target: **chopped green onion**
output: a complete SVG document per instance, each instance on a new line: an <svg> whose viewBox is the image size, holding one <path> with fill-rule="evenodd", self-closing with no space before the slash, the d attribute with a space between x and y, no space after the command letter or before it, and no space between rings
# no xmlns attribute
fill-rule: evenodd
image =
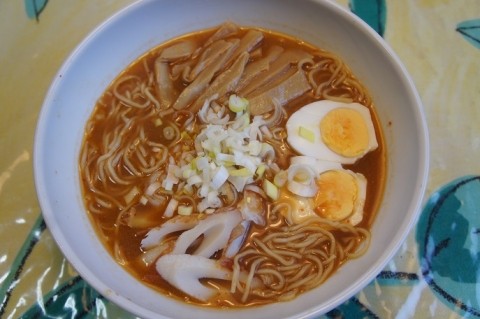
<svg viewBox="0 0 480 319"><path fill-rule="evenodd" d="M193 139L191 137L187 132L183 131L181 134L181 138L184 140L189 140Z"/></svg>
<svg viewBox="0 0 480 319"><path fill-rule="evenodd" d="M214 189L218 189L227 181L229 174L228 170L223 166L220 166L215 172L211 180L211 187Z"/></svg>
<svg viewBox="0 0 480 319"><path fill-rule="evenodd" d="M313 131L302 126L300 126L299 129L299 136L307 140L312 143L316 142L315 141L315 135Z"/></svg>
<svg viewBox="0 0 480 319"><path fill-rule="evenodd" d="M187 179L193 175L194 175L195 171L191 169L187 168L182 171L182 177L185 179Z"/></svg>
<svg viewBox="0 0 480 319"><path fill-rule="evenodd" d="M280 170L274 177L274 181L273 179L274 184L278 187L283 187L286 183L288 178L287 171L284 170Z"/></svg>
<svg viewBox="0 0 480 319"><path fill-rule="evenodd" d="M193 207L191 206L181 205L179 206L177 211L179 215L187 216L192 214L193 210Z"/></svg>
<svg viewBox="0 0 480 319"><path fill-rule="evenodd" d="M203 182L202 178L198 175L194 174L195 175L190 176L187 181L188 185L196 185L196 186L202 183Z"/></svg>
<svg viewBox="0 0 480 319"><path fill-rule="evenodd" d="M235 119L235 123L238 125L238 129L239 131L244 129L248 126L250 125L250 116L249 112L246 112L242 114ZM240 114L239 112L238 114Z"/></svg>
<svg viewBox="0 0 480 319"><path fill-rule="evenodd" d="M146 205L148 203L148 199L144 196L141 196L140 201L140 202L142 205Z"/></svg>
<svg viewBox="0 0 480 319"><path fill-rule="evenodd" d="M177 199L171 198L164 212L164 216L169 218L173 216L173 214L177 208L179 203Z"/></svg>
<svg viewBox="0 0 480 319"><path fill-rule="evenodd" d="M244 111L248 107L249 103L247 99L240 97L236 96L238 95L232 94L234 95L230 95L229 99L228 106L231 111L236 113Z"/></svg>
<svg viewBox="0 0 480 319"><path fill-rule="evenodd" d="M191 169L193 170L197 170L197 166L196 162L198 158L198 157L194 158L193 158L190 163Z"/></svg>
<svg viewBox="0 0 480 319"><path fill-rule="evenodd" d="M216 155L216 159L217 161L221 161L227 163L234 163L235 159L233 155L231 154L223 153L219 153L217 154Z"/></svg>
<svg viewBox="0 0 480 319"><path fill-rule="evenodd" d="M156 118L154 121L155 128L156 127L161 126L163 123L161 119L160 118Z"/></svg>
<svg viewBox="0 0 480 319"><path fill-rule="evenodd" d="M234 176L243 177L251 176L252 175L251 171L247 168L243 167L245 168L236 169L232 170L229 171L230 176Z"/></svg>
<svg viewBox="0 0 480 319"><path fill-rule="evenodd" d="M134 200L136 196L140 194L138 187L134 186L124 197L126 204L130 204Z"/></svg>
<svg viewBox="0 0 480 319"><path fill-rule="evenodd" d="M150 196L154 194L161 186L161 183L157 182L154 182L148 186L145 191L145 195Z"/></svg>
<svg viewBox="0 0 480 319"><path fill-rule="evenodd" d="M250 155L254 156L258 156L260 153L262 149L262 144L261 142L256 140L253 140L249 142L248 147Z"/></svg>
<svg viewBox="0 0 480 319"><path fill-rule="evenodd" d="M262 164L260 164L257 169L256 172L258 178L261 178L265 172L266 168L266 165Z"/></svg>
<svg viewBox="0 0 480 319"><path fill-rule="evenodd" d="M208 158L204 157L197 157L195 161L196 169L200 170L204 170L209 168L209 165Z"/></svg>
<svg viewBox="0 0 480 319"><path fill-rule="evenodd" d="M265 179L263 183L263 189L268 197L269 197L273 200L277 200L279 196L278 189L275 185L266 179Z"/></svg>

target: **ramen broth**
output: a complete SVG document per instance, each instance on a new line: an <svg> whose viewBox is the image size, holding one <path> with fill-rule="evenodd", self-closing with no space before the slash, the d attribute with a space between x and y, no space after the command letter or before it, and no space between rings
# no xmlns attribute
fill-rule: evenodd
<svg viewBox="0 0 480 319"><path fill-rule="evenodd" d="M142 282L162 293L190 303L219 307L240 307L289 300L314 286L289 287L288 282L295 281L295 277L301 270L306 277L320 265L313 261L320 260L326 265L322 277L311 275L321 283L346 261L355 257L357 249L363 251L368 245L367 237L381 199L384 186L386 165L384 140L370 95L337 56L297 39L280 33L259 29L237 27L232 33L219 41L211 36L219 33L217 28L195 32L169 41L151 50L130 65L116 78L99 99L87 124L80 159L80 173L85 206L99 237L116 261ZM199 111L210 101L204 101L195 109L193 105L202 95L197 96L183 108L176 108L175 101L192 82L191 76L207 48L221 41L233 43L235 39L242 39L252 30L262 32L261 40L248 49L246 68L264 58L273 47L280 47L282 53L300 50L310 58L288 63L288 67L268 82L249 87L254 93L245 94L248 83L240 90L234 86L214 98L211 115L222 106L233 122L235 113L228 109L229 97L235 94L251 102L259 92L279 85L299 68L307 75L314 66L319 68L312 76L311 89L289 100L281 106L282 114L276 123L260 132L268 131L259 142L270 144L275 152L274 158L262 158L262 172L251 176L249 192L256 199L260 199L264 225L249 221L245 239L236 255L245 254L237 260L240 271L248 274L254 266L259 273L254 276L260 284L240 282L232 294L232 279L199 278L200 283L219 292L207 300L199 300L171 284L160 275L156 265L157 259L164 254L141 246L149 231L178 215L181 206L185 211L181 214L212 216L231 207L237 210L245 195L231 186L223 186L218 196L223 207L209 207L200 212L198 206L202 199L198 194L200 186L186 191L187 179L166 187L169 165L177 165L182 158L188 165L188 153L193 158L199 157L195 138L208 125L199 119ZM344 248L334 248L332 243L318 239L314 251L324 251L312 258L284 255L284 262L295 259L306 267L287 273L268 275L271 271L266 269L282 267L282 263L269 255L256 256L263 252L261 242L274 230L279 234L294 233L295 224L285 211L274 207L291 197L286 183L275 188L282 195L273 198L267 195L263 184L265 178L273 183L278 172L288 170L291 158L300 155L287 141L285 127L289 117L304 106L313 102L338 98L343 103L357 102L367 107L371 115L378 144L376 148L352 164L342 164L344 169L363 175L368 183L361 221L355 225L348 225L348 231L342 228L345 221L324 222L322 217L298 236L300 243L306 243L317 228L324 228L334 236L337 244ZM174 102L161 102L158 72L167 72ZM207 259L220 262L227 272L234 271L235 257L225 257L225 248L217 251ZM166 48L174 47L180 43L187 43L193 47L180 47L185 57L165 58L160 64L159 57ZM170 232L163 240L169 252L183 230ZM205 234L191 244L185 253L194 255ZM239 61L232 56L225 66L216 72L209 84L223 71ZM166 217L165 212L172 200L176 199L176 209ZM301 248L277 248L293 251L292 255L307 250ZM275 111L270 111L259 115L269 121ZM252 81L267 77L267 69ZM285 279L267 286L281 276ZM237 164L233 170L240 171L242 167ZM248 287L252 293L245 293Z"/></svg>

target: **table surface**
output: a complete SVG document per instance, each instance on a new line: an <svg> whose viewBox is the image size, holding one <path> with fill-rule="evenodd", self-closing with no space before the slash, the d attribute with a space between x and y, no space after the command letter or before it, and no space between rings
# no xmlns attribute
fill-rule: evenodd
<svg viewBox="0 0 480 319"><path fill-rule="evenodd" d="M376 279L355 296L323 317L414 318L480 318L480 33L480 0L337 0L340 4L348 8L370 24L390 45L404 63L419 91L429 126L431 150L429 182L420 219L397 254ZM32 159L33 142L37 118L50 83L65 59L87 34L108 17L133 1L129 0L26 0L22 1L4 0L0 2L0 282L0 318L65 317L103 318L107 317L134 317L101 296L79 277L62 255L43 221L34 186ZM428 246L430 240L436 247Z"/></svg>

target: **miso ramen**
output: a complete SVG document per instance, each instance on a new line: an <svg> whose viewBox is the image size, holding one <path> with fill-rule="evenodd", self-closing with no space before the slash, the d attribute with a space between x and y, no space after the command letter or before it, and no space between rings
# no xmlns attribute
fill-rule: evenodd
<svg viewBox="0 0 480 319"><path fill-rule="evenodd" d="M345 64L336 55L284 34L257 28L244 27L228 22L215 28L196 32L173 39L149 51L125 69L109 86L97 102L86 127L79 163L85 206L99 236L115 260L143 283L166 295L194 304L216 307L244 307L289 300L320 285L346 262L364 254L370 243L370 230L384 189L386 165L384 140L370 95Z"/></svg>

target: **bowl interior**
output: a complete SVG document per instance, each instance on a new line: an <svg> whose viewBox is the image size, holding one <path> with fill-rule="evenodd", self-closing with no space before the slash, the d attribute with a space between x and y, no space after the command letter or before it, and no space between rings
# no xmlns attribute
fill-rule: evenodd
<svg viewBox="0 0 480 319"><path fill-rule="evenodd" d="M40 117L35 139L34 161L37 192L46 222L63 253L83 277L102 294L126 309L142 317L209 318L302 318L327 311L349 298L372 280L394 254L416 220L425 186L427 173L428 153L426 126L419 99L411 81L397 58L378 36L361 21L338 6L327 1L267 0L219 1L213 0L155 1L136 2L108 20L93 32L73 53L60 70L46 98ZM326 283L290 302L249 309L243 309L227 312L187 305L162 296L140 283L114 262L100 242L85 212L80 187L77 162L85 124L98 98L110 82L131 62L149 49L173 37L196 30L217 25L229 19L241 25L259 26L293 35L333 52L341 57L371 92L382 124L387 144L388 164L387 183L383 201L372 230L372 243L366 255L341 267Z"/></svg>

